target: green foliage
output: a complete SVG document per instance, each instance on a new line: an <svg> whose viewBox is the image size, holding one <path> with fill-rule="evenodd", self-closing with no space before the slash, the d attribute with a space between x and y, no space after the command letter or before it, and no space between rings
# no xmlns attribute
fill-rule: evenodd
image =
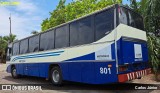
<svg viewBox="0 0 160 93"><path fill-rule="evenodd" d="M149 51L149 58L152 64L154 72L157 73L158 67L160 64L160 39L158 38L153 34L149 34L148 37L148 43L149 49L148 47Z"/></svg>
<svg viewBox="0 0 160 93"><path fill-rule="evenodd" d="M35 35L39 33L38 31L34 30L30 33L34 35Z"/></svg>
<svg viewBox="0 0 160 93"><path fill-rule="evenodd" d="M7 42L12 42L16 39L16 35L11 34L11 36L4 36L3 39Z"/></svg>
<svg viewBox="0 0 160 93"><path fill-rule="evenodd" d="M120 3L123 1L121 0L76 0L72 2L67 5L65 5L66 0L60 0L58 5L55 10L54 9L51 13L50 11L50 18L48 18L44 20L43 21L41 25L41 30L44 31L48 29L56 26L66 22L70 21L74 19L76 19L90 13L103 8L113 4Z"/></svg>
<svg viewBox="0 0 160 93"><path fill-rule="evenodd" d="M16 35L12 35L10 36L3 36L5 37L0 36L0 58L4 58L3 57L5 54L5 49L6 49L9 42L11 41L12 42L16 39Z"/></svg>
<svg viewBox="0 0 160 93"><path fill-rule="evenodd" d="M7 46L8 42L9 41L6 41L1 35L0 38L0 54L4 54L4 51Z"/></svg>

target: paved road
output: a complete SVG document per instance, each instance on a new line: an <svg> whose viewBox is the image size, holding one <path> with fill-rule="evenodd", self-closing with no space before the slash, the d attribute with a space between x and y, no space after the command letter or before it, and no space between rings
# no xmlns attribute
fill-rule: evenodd
<svg viewBox="0 0 160 93"><path fill-rule="evenodd" d="M45 80L44 78L28 77L24 77L17 79L13 79L10 74L5 72L6 65L2 64L0 64L0 84L37 84L43 86L42 89L45 89L41 91L40 90L36 91L29 91L29 93L160 93L160 90L107 90L105 89L109 89L113 87L116 89L118 89L118 87L122 87L122 86L127 89L132 88L130 87L135 86L135 83L155 84L160 84L160 83L153 81L154 80L150 78L154 76L152 75L151 75L141 79L142 80L135 80L131 82L128 82L124 84L115 84L97 85L90 85L78 83L69 82L65 82L63 86L59 87L56 87L51 84L50 81ZM4 91L0 91L0 93L28 93L28 91L6 91L2 90Z"/></svg>

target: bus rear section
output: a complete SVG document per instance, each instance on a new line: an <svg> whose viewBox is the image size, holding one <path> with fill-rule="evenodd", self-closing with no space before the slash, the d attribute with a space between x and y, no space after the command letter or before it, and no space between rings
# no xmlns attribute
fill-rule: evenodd
<svg viewBox="0 0 160 93"><path fill-rule="evenodd" d="M148 56L147 43L145 39L146 39L145 32L122 24L119 25L120 28L117 32L117 34L121 34L121 38L117 41L117 45L118 63L118 78L119 82L124 82L126 81L135 79L140 78L150 73L150 69L148 65ZM121 31L120 30L123 30L123 32Z"/></svg>
<svg viewBox="0 0 160 93"><path fill-rule="evenodd" d="M119 23L117 31L117 38L119 38L118 42L117 40L117 44L118 66L118 82L123 82L135 79L139 79L142 77L151 73L151 70L148 65L148 57L147 40L146 33L144 30L143 24L143 20L141 16L135 13L135 12L124 7L120 7L118 8L119 16Z"/></svg>

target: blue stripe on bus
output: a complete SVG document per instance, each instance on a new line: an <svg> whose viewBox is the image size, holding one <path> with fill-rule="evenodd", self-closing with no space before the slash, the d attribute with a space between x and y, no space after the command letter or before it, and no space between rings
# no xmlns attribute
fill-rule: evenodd
<svg viewBox="0 0 160 93"><path fill-rule="evenodd" d="M34 56L28 56L21 58L14 59L13 61L20 59L24 59L31 58L37 58L44 57L53 56L57 56L61 54L53 54L51 55L46 55Z"/></svg>
<svg viewBox="0 0 160 93"><path fill-rule="evenodd" d="M11 61L14 61L20 59L33 58L42 57L53 56L57 56L61 54L61 53L65 51L59 51L57 52L52 52L39 54L29 55L16 57Z"/></svg>

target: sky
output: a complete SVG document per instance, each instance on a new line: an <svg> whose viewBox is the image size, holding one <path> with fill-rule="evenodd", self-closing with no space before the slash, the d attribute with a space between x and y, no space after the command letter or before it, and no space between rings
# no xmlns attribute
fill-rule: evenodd
<svg viewBox="0 0 160 93"><path fill-rule="evenodd" d="M40 31L41 29L41 24L43 20L49 17L49 12L53 11L56 7L58 4L59 0L0 0L0 36L4 36L9 35L10 30L9 17L11 13L11 22L12 34L15 34L17 37L17 39L21 39L30 36L32 31L37 30L35 31ZM2 2L18 2L18 4L16 5L2 5ZM123 0L124 5L125 4L130 2L127 0ZM73 1L71 0L66 0L66 4L67 4Z"/></svg>

